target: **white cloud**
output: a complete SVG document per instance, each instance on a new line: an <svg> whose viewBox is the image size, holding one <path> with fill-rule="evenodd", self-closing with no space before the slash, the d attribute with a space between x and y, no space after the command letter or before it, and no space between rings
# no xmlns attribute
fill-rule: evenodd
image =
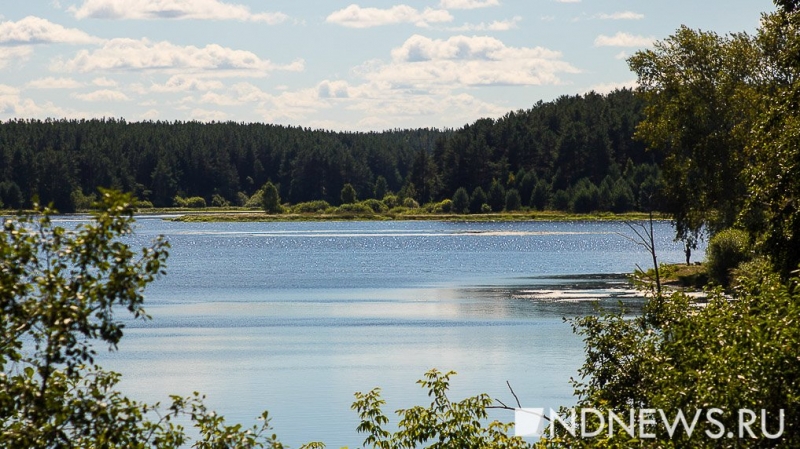
<svg viewBox="0 0 800 449"><path fill-rule="evenodd" d="M446 86L452 88L487 85L532 85L557 84L561 82L559 75L563 73L579 73L578 69L561 59L561 53L540 47L509 47L499 40L488 36L480 37L454 36L446 40L436 40L415 34L401 46L392 51L392 62L388 64L376 61L366 63L357 69L358 73L368 80L376 82L386 82L399 89L429 89L435 86Z"/></svg>
<svg viewBox="0 0 800 449"><path fill-rule="evenodd" d="M627 81L615 83L604 83L596 84L591 87L586 91L587 93L593 91L600 94L607 94L615 90L627 88L636 88L638 84L636 79L632 79Z"/></svg>
<svg viewBox="0 0 800 449"><path fill-rule="evenodd" d="M18 46L14 47L0 47L0 68L3 68L12 62L18 62L26 60L31 55L33 51L30 46Z"/></svg>
<svg viewBox="0 0 800 449"><path fill-rule="evenodd" d="M579 3L582 1L580 0L554 0L558 3Z"/></svg>
<svg viewBox="0 0 800 449"><path fill-rule="evenodd" d="M183 75L173 75L163 84L155 84L150 87L150 91L155 92L170 92L193 91L206 91L220 89L224 88L224 84L218 80L208 79L198 77Z"/></svg>
<svg viewBox="0 0 800 449"><path fill-rule="evenodd" d="M103 89L88 93L75 93L71 95L72 97L83 101L92 102L104 102L127 101L131 100L124 93L117 91L107 89Z"/></svg>
<svg viewBox="0 0 800 449"><path fill-rule="evenodd" d="M13 118L41 118L54 117L59 118L64 117L73 118L84 117L88 114L82 114L73 110L64 109L55 105L51 102L46 102L43 104L39 104L28 98L21 97L19 89L6 85L0 84L0 118L8 119Z"/></svg>
<svg viewBox="0 0 800 449"><path fill-rule="evenodd" d="M68 10L78 19L88 18L111 19L194 19L217 20L232 20L262 22L270 24L276 24L284 22L289 16L279 12L252 13L247 6L222 2L218 0L85 0L80 7L71 6Z"/></svg>
<svg viewBox="0 0 800 449"><path fill-rule="evenodd" d="M140 115L140 119L145 121L150 120L154 120L158 118L160 114L160 112L156 109L149 109L149 110L141 114Z"/></svg>
<svg viewBox="0 0 800 449"><path fill-rule="evenodd" d="M98 43L103 41L80 30L72 28L66 28L61 25L53 23L46 19L33 16L28 16L16 22L8 21L0 23L0 44L11 45L35 44L58 43L77 44Z"/></svg>
<svg viewBox="0 0 800 449"><path fill-rule="evenodd" d="M496 6L499 6L500 4L499 0L440 0L440 7L443 9L472 9Z"/></svg>
<svg viewBox="0 0 800 449"><path fill-rule="evenodd" d="M363 8L355 4L351 5L341 10L331 13L326 19L327 23L332 23L352 28L364 28L403 23L411 23L421 27L426 27L433 23L451 22L454 18L445 10L437 10L430 8L420 11L408 5L397 5L388 9L370 8Z"/></svg>
<svg viewBox="0 0 800 449"><path fill-rule="evenodd" d="M625 50L621 51L621 52L614 56L614 58L618 60L622 60L627 59L629 55L628 54Z"/></svg>
<svg viewBox="0 0 800 449"><path fill-rule="evenodd" d="M83 84L71 78L63 78L47 77L29 81L25 86L26 88L41 89L73 89L82 87Z"/></svg>
<svg viewBox="0 0 800 449"><path fill-rule="evenodd" d="M630 47L646 47L651 45L655 41L655 37L638 36L623 32L619 32L612 36L599 35L595 40L593 45L597 46Z"/></svg>
<svg viewBox="0 0 800 449"><path fill-rule="evenodd" d="M214 110L209 110L196 108L191 111L190 115L190 119L204 122L217 121L223 121L227 119L228 115L222 111Z"/></svg>
<svg viewBox="0 0 800 449"><path fill-rule="evenodd" d="M608 14L600 14L595 17L605 20L640 20L645 18L644 14L637 13L630 11L624 11Z"/></svg>
<svg viewBox="0 0 800 449"><path fill-rule="evenodd" d="M463 26L449 29L452 31L462 32L467 31L506 31L518 28L518 23L523 19L519 16L513 17L515 18L499 21L494 21L490 23L468 24L464 24Z"/></svg>
<svg viewBox="0 0 800 449"><path fill-rule="evenodd" d="M98 77L92 80L92 84L93 84L100 87L116 87L118 84L115 80L104 77Z"/></svg>
<svg viewBox="0 0 800 449"><path fill-rule="evenodd" d="M119 38L107 41L101 48L92 51L86 50L79 51L74 58L67 61L56 61L50 68L55 71L82 72L107 71L141 71L145 70L169 72L212 72L219 76L229 75L248 76L263 76L274 70L302 71L305 64L300 60L285 66L276 65L267 60L263 60L250 51L237 50L213 44L200 48L193 46L179 46L166 41L152 42L145 38L140 40Z"/></svg>

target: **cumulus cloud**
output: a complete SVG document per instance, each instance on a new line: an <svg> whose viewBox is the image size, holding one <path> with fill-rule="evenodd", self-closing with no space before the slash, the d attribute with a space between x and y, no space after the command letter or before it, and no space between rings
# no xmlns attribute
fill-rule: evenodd
<svg viewBox="0 0 800 449"><path fill-rule="evenodd" d="M0 47L0 68L3 68L12 62L18 62L27 59L33 52L31 46L5 47Z"/></svg>
<svg viewBox="0 0 800 449"><path fill-rule="evenodd" d="M540 47L509 47L496 38L486 36L480 37L454 36L446 40L431 39L420 35L413 35L401 46L392 51L392 62L387 64L377 61L366 63L357 69L357 73L371 81L386 82L398 88L428 89L437 86L459 87L489 85L532 85L557 84L561 82L559 75L563 73L578 73L577 69L561 59L561 53Z"/></svg>
<svg viewBox="0 0 800 449"><path fill-rule="evenodd" d="M26 88L41 89L73 89L82 87L83 84L71 78L65 78L47 77L29 81L25 86Z"/></svg>
<svg viewBox="0 0 800 449"><path fill-rule="evenodd" d="M163 84L155 84L150 87L150 91L155 92L170 92L193 91L206 91L218 89L222 89L224 86L222 82L218 80L204 78L184 75L173 75Z"/></svg>
<svg viewBox="0 0 800 449"><path fill-rule="evenodd" d="M645 18L644 14L637 13L630 11L624 11L608 14L604 13L597 15L597 18L605 20L640 20Z"/></svg>
<svg viewBox="0 0 800 449"><path fill-rule="evenodd" d="M600 94L607 94L616 90L626 88L631 89L636 88L638 84L636 79L632 79L627 81L614 83L602 83L594 85L587 90L586 93L593 91Z"/></svg>
<svg viewBox="0 0 800 449"><path fill-rule="evenodd" d="M71 95L72 97L83 101L92 102L106 102L127 101L131 100L124 93L117 91L107 89L103 89L88 93L75 93Z"/></svg>
<svg viewBox="0 0 800 449"><path fill-rule="evenodd" d="M189 116L191 120L204 121L202 122L219 121L223 121L227 119L228 115L224 112L216 110L209 110L198 108L192 110Z"/></svg>
<svg viewBox="0 0 800 449"><path fill-rule="evenodd" d="M262 22L270 24L277 24L283 22L289 17L284 13L274 12L252 13L247 6L227 3L217 0L84 0L80 7L70 6L69 11L78 19L88 18L107 19L190 19L213 20L232 20Z"/></svg>
<svg viewBox="0 0 800 449"><path fill-rule="evenodd" d="M619 32L612 36L600 35L595 39L594 44L596 46L629 47L646 47L651 45L655 41L655 37L647 37L638 35L634 35L623 32Z"/></svg>
<svg viewBox="0 0 800 449"><path fill-rule="evenodd" d="M104 77L98 77L92 80L92 84L93 84L100 87L116 87L118 83L115 80Z"/></svg>
<svg viewBox="0 0 800 449"><path fill-rule="evenodd" d="M356 4L351 4L350 6L332 13L326 18L326 22L353 28L367 28L393 24L410 23L420 27L428 27L432 23L452 22L453 16L445 10L437 10L430 8L420 11L408 5L397 5L387 9L373 8L363 8Z"/></svg>
<svg viewBox="0 0 800 449"><path fill-rule="evenodd" d="M91 51L87 50L80 50L75 57L67 61L59 60L52 65L51 69L56 71L81 72L108 71L141 71L146 70L170 72L178 71L182 73L210 71L218 75L233 74L240 76L263 76L274 70L302 71L304 66L303 62L299 61L283 66L274 64L267 60L262 59L250 51L237 50L213 44L200 48L193 46L179 46L166 41L152 42L145 38L139 40L122 38L108 40L102 47Z"/></svg>
<svg viewBox="0 0 800 449"><path fill-rule="evenodd" d="M440 0L440 7L443 9L472 9L496 6L499 6L500 4L499 0Z"/></svg>
<svg viewBox="0 0 800 449"><path fill-rule="evenodd" d="M36 118L59 117L66 117L73 118L87 115L71 110L64 109L55 105L51 102L46 102L42 104L38 104L31 99L20 96L20 90L10 86L0 84L0 118Z"/></svg>
<svg viewBox="0 0 800 449"><path fill-rule="evenodd" d="M523 19L519 16L516 16L512 19L498 21L494 21L488 24L483 22L476 24L464 24L463 26L449 29L452 31L462 32L467 31L506 31L518 28L518 23Z"/></svg>
<svg viewBox="0 0 800 449"><path fill-rule="evenodd" d="M72 28L68 28L45 19L33 16L28 16L18 21L7 21L0 23L0 45L23 45L57 43L77 44L98 43L103 41L80 30Z"/></svg>

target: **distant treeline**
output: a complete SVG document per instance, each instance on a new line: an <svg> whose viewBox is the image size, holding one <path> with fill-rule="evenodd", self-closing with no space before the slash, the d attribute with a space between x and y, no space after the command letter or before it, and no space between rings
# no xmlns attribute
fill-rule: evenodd
<svg viewBox="0 0 800 449"><path fill-rule="evenodd" d="M340 205L343 186L352 185L359 200L383 197L388 194L422 204L468 195L470 211L503 210L509 197L512 207L579 211L650 209L659 184L658 160L633 138L634 130L643 117L643 103L628 89L605 95L564 96L552 102L535 104L530 110L513 112L497 120L483 119L457 130L421 129L363 133L325 131L265 124L178 122L130 122L112 119L76 120L13 120L0 124L0 200L5 208L27 208L36 198L64 212L86 207L99 186L133 192L144 202L159 207L182 206L180 198L199 197L214 205L243 205L270 180L277 187L282 200L293 204L318 200Z"/></svg>

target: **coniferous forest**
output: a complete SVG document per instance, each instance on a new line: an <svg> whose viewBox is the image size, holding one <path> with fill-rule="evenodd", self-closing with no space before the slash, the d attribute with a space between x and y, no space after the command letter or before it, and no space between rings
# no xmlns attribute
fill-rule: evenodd
<svg viewBox="0 0 800 449"><path fill-rule="evenodd" d="M206 204L218 206L242 206L268 182L274 183L282 200L293 204L321 200L338 206L344 185L352 185L359 200L393 195L397 200L423 204L454 198L459 213L522 208L549 209L580 212L648 210L658 208L655 198L660 184L657 156L633 138L635 128L643 117L644 103L630 90L619 90L606 95L563 96L549 103L539 102L530 109L511 112L498 119L482 119L455 130L420 129L377 132L336 132L256 123L214 122L127 122L123 119L67 120L13 120L0 124L0 200L5 209L30 208L36 199L65 213L88 207L100 186L134 193L144 204L159 207L185 206L182 198L202 198Z"/></svg>

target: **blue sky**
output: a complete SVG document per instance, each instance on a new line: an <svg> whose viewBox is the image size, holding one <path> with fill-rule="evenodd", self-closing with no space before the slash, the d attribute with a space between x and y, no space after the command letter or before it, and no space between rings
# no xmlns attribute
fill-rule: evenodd
<svg viewBox="0 0 800 449"><path fill-rule="evenodd" d="M636 84L624 58L673 33L681 25L718 32L755 31L762 13L775 9L771 1L674 0L669 2L622 0L366 0L362 1L244 0L4 0L0 5L0 119L114 117L129 120L179 120L265 122L326 129L364 131L415 127L459 127L483 117L499 117L512 110L531 108L537 101L592 91L604 92Z"/></svg>

